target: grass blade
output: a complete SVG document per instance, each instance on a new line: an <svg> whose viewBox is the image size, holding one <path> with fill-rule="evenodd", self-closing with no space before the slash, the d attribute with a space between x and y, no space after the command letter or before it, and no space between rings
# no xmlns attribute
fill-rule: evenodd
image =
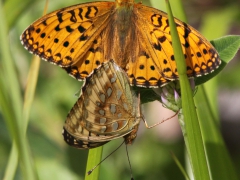
<svg viewBox="0 0 240 180"><path fill-rule="evenodd" d="M180 42L176 28L171 11L170 3L166 0L168 14L170 26L171 33L173 41L173 45L175 60L176 60L180 83L182 99L182 108L184 119L184 124L181 126L184 137L185 142L190 161L192 167L195 180L202 180L202 179L206 180L210 179L210 175L209 175L207 163L205 155L202 137L199 124L197 115L193 99L193 95L186 72L186 66L185 59L183 55Z"/></svg>
<svg viewBox="0 0 240 180"><path fill-rule="evenodd" d="M103 146L100 146L100 147L92 149L89 150L87 165L86 169L86 173L85 180L98 180L100 171L100 164L89 176L88 174L89 170L90 170L96 166L101 160L103 148Z"/></svg>

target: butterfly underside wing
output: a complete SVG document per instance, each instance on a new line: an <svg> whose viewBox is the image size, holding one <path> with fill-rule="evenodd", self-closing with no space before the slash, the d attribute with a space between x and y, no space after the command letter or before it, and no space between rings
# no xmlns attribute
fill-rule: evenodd
<svg viewBox="0 0 240 180"><path fill-rule="evenodd" d="M140 112L140 103L139 98L131 88L127 75L115 62L111 60L103 64L93 72L90 76L86 78L86 82L82 88L81 94L76 103L70 111L67 117L63 130L64 140L70 145L82 149L88 149L98 147L116 138L124 137L126 144L131 144L135 137L139 125L141 113Z"/></svg>

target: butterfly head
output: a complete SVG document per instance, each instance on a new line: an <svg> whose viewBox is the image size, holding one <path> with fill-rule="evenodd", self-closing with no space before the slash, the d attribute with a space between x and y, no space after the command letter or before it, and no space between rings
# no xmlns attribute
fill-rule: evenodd
<svg viewBox="0 0 240 180"><path fill-rule="evenodd" d="M117 5L117 6L121 6L132 5L134 4L134 0L115 0Z"/></svg>

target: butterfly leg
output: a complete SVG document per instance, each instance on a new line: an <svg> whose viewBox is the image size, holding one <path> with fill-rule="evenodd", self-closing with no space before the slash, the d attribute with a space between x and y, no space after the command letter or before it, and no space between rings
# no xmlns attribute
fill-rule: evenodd
<svg viewBox="0 0 240 180"><path fill-rule="evenodd" d="M159 122L155 124L150 126L148 125L146 120L144 116L141 112L141 108L140 103L141 105L140 98L140 93L138 93L138 103L139 111L141 115L140 114L140 118L144 121L146 128L150 129L160 124L161 124L166 121L176 116L179 112L179 110L172 116Z"/></svg>
<svg viewBox="0 0 240 180"><path fill-rule="evenodd" d="M142 120L144 121L146 128L150 129L160 124L161 124L166 121L176 116L179 112L178 110L175 114L170 117L159 122L155 124L150 126L148 125L146 120L144 116L142 114Z"/></svg>

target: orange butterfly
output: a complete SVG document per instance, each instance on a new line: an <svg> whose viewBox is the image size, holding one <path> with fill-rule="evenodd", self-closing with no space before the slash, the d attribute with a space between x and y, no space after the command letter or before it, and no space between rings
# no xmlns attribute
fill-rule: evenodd
<svg viewBox="0 0 240 180"><path fill-rule="evenodd" d="M168 82L178 79L178 74L172 46L172 41L167 14L159 10L145 6L141 3L134 3L134 0L115 0L115 2L95 2L76 5L58 10L44 16L36 21L25 30L21 37L22 44L31 52L52 63L60 66L64 69L72 76L79 80L86 78L89 74L103 62L114 59L119 66L126 71L132 85L147 87L157 87L162 86ZM176 24L187 65L187 73L188 77L194 77L204 75L212 72L220 65L221 61L217 52L211 44L194 28L179 20L175 19Z"/></svg>

